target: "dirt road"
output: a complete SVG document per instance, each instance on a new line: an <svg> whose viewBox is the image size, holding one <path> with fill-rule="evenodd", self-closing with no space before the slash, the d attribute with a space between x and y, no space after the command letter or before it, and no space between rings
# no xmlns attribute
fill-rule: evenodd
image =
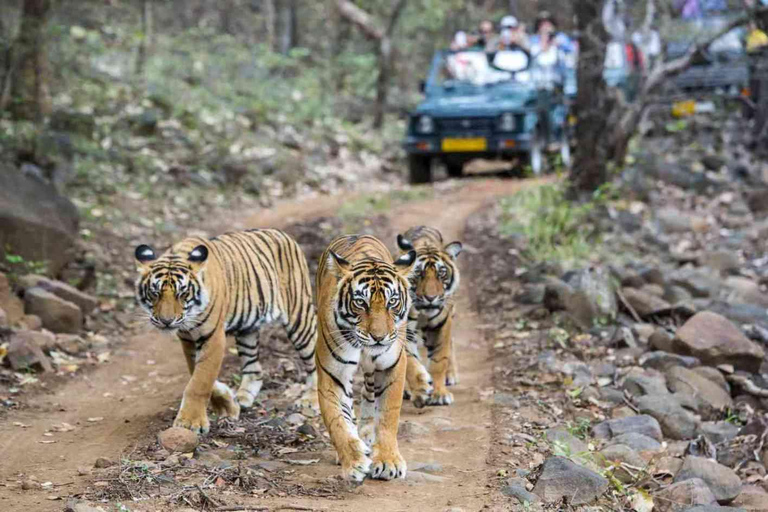
<svg viewBox="0 0 768 512"><path fill-rule="evenodd" d="M105 484L91 468L100 456L114 461L130 457L133 448L147 444L159 431L169 426L187 379L186 370L179 347L161 335L145 329L112 355L113 360L87 375L78 375L52 391L31 398L27 409L9 414L0 425L0 511L37 511L62 510L67 496L91 495ZM327 510L445 510L455 507L465 510L478 510L489 503L487 459L491 435L491 405L487 399L492 393L490 351L478 334L473 308L466 293L460 293L455 335L461 382L454 390L455 405L418 410L406 401L402 416L401 447L411 473L407 481L387 482L368 481L362 486L337 497L325 498L287 495L252 497L233 496L225 502L277 507L288 504ZM377 235L392 246L395 234L417 224L428 224L439 228L448 240L460 239L467 216L494 198L537 183L533 180L476 179L463 181L457 188L435 193L432 199L404 204L385 214L388 222ZM268 211L240 215L241 227L283 226L322 215L332 216L344 198L332 198L304 203L286 203ZM321 460L308 466L295 466L285 476L287 483L303 484L323 481L338 474L330 447L310 455ZM165 498L123 503L132 511L178 510ZM32 480L52 485L22 491L20 482ZM463 287L471 286L471 269L463 267ZM49 431L65 423L75 428L65 432ZM109 510L117 510L113 502L102 505Z"/></svg>

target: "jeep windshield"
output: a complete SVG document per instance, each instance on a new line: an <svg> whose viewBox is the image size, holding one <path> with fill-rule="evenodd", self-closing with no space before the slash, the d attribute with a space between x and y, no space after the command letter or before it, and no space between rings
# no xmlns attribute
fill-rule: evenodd
<svg viewBox="0 0 768 512"><path fill-rule="evenodd" d="M467 51L447 52L443 53L438 64L439 70L434 79L433 84L444 88L474 87L498 84L511 84L528 81L527 70L530 63L528 54L521 50L502 50L490 55L480 50L465 50Z"/></svg>
<svg viewBox="0 0 768 512"><path fill-rule="evenodd" d="M664 32L667 42L667 49L668 57L678 57L686 53L691 45L698 41L704 40L715 35L724 29L735 19L736 15L720 15L691 20L673 20ZM743 39L744 35L744 28L737 27L724 34L713 42L708 49L712 54L727 55L740 55L744 53Z"/></svg>

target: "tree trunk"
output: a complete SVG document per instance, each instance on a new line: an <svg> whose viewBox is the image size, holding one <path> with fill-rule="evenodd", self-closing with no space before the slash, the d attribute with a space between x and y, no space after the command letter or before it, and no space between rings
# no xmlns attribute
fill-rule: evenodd
<svg viewBox="0 0 768 512"><path fill-rule="evenodd" d="M608 37L602 22L602 0L576 0L577 21L579 32L578 89L574 112L578 120L576 127L576 152L571 173L571 185L576 192L592 192L607 180L607 164L611 156L605 143L608 125L609 113L615 105L610 101L606 85L602 77Z"/></svg>
<svg viewBox="0 0 768 512"><path fill-rule="evenodd" d="M275 34L276 26L276 9L275 0L265 0L263 4L264 6L265 42L270 51L274 51L276 47L276 38Z"/></svg>
<svg viewBox="0 0 768 512"><path fill-rule="evenodd" d="M143 0L142 4L141 37L138 52L136 66L136 75L143 75L146 66L146 62L152 46L153 32L153 23L152 0Z"/></svg>
<svg viewBox="0 0 768 512"><path fill-rule="evenodd" d="M49 85L50 77L50 67L47 56L45 28L51 8L51 0L24 0L20 29L12 50L11 63L5 81L4 89L8 91L0 99L0 111L9 106L15 117L40 121L52 111Z"/></svg>
<svg viewBox="0 0 768 512"><path fill-rule="evenodd" d="M287 55L295 45L296 41L296 32L297 19L296 10L296 0L280 0L280 30L279 53Z"/></svg>
<svg viewBox="0 0 768 512"><path fill-rule="evenodd" d="M392 51L390 38L386 36L380 41L378 55L378 73L376 87L376 97L374 109L374 116L373 127L378 130L383 126L388 94L388 86L390 78L391 62L391 57Z"/></svg>

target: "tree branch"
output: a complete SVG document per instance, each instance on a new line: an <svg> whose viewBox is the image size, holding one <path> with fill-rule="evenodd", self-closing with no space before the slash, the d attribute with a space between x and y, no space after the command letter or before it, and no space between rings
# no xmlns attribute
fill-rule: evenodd
<svg viewBox="0 0 768 512"><path fill-rule="evenodd" d="M389 20L385 32L386 37L391 37L398 20L406 4L407 0L393 0L393 8L391 12Z"/></svg>
<svg viewBox="0 0 768 512"><path fill-rule="evenodd" d="M373 17L350 1L348 0L336 0L336 6L341 16L360 29L366 37L376 40L380 40L387 36L387 31L390 27L385 29L380 26ZM399 16L399 11L403 8L396 5L396 11L392 14ZM404 4L404 0L399 1ZM390 24L394 27L394 23Z"/></svg>

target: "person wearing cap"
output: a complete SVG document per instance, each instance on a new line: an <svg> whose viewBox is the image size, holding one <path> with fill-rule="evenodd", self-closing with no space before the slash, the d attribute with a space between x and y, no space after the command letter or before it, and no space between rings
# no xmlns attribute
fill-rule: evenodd
<svg viewBox="0 0 768 512"><path fill-rule="evenodd" d="M502 17L500 25L501 32L500 49L506 49L510 47L517 47L522 48L527 51L529 48L529 41L524 27L516 17L510 15Z"/></svg>
<svg viewBox="0 0 768 512"><path fill-rule="evenodd" d="M547 11L541 11L536 18L534 25L534 35L530 37L530 43L531 53L535 55L546 52L552 47L564 53L570 53L574 51L574 46L570 39L565 34L557 32L557 24L555 18Z"/></svg>

